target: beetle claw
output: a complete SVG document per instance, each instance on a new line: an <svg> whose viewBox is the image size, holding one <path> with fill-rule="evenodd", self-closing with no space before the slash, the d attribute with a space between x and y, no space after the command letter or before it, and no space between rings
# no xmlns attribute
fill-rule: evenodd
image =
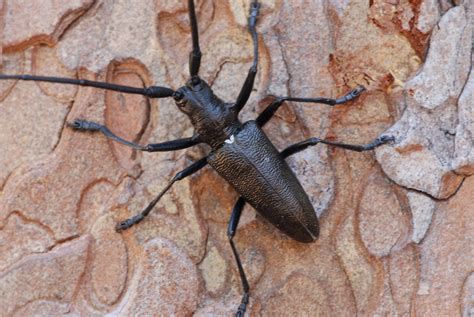
<svg viewBox="0 0 474 317"><path fill-rule="evenodd" d="M246 307L242 307L242 305L240 305L238 310L235 315L237 317L243 317L245 313L246 309Z"/></svg>
<svg viewBox="0 0 474 317"><path fill-rule="evenodd" d="M130 219L127 219L127 220L117 223L116 227L115 228L116 232L121 232L131 227L133 224L130 223Z"/></svg>
<svg viewBox="0 0 474 317"><path fill-rule="evenodd" d="M237 317L242 317L244 316L246 311L247 305L249 302L249 295L248 293L244 293L241 303L235 315Z"/></svg>
<svg viewBox="0 0 474 317"><path fill-rule="evenodd" d="M395 137L393 136L388 135L384 135L379 138L379 139L381 143L384 143L395 142Z"/></svg>
<svg viewBox="0 0 474 317"><path fill-rule="evenodd" d="M91 131L96 131L100 130L102 126L99 124L94 122L83 120L75 119L72 123L68 123L68 125L72 128L76 130Z"/></svg>
<svg viewBox="0 0 474 317"><path fill-rule="evenodd" d="M352 90L350 94L355 97L360 95L362 92L366 91L366 88L364 86L360 85L358 86L354 89Z"/></svg>
<svg viewBox="0 0 474 317"><path fill-rule="evenodd" d="M117 232L120 232L125 230L138 223L142 220L144 219L144 217L141 213L130 218L118 223L117 224L115 228Z"/></svg>

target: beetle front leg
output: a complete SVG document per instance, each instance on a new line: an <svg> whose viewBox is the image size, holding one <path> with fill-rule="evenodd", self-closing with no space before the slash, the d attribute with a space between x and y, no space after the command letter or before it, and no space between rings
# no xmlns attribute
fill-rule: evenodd
<svg viewBox="0 0 474 317"><path fill-rule="evenodd" d="M265 109L257 118L256 120L259 126L264 126L273 116L279 108L285 101L289 101L311 103L317 103L324 104L332 106L342 104L350 101L356 98L363 92L366 90L363 86L359 86L354 89L345 95L341 97L334 99L322 97L311 98L289 97L278 97L269 105Z"/></svg>
<svg viewBox="0 0 474 317"><path fill-rule="evenodd" d="M252 36L254 52L254 56L253 63L249 70L248 74L239 94L238 98L233 107L237 113L244 107L249 98L253 88L258 66L258 35L256 30L256 26L257 18L259 14L260 4L258 1L254 0L251 4L250 11L250 16L248 20L248 24L249 30Z"/></svg>
<svg viewBox="0 0 474 317"><path fill-rule="evenodd" d="M198 136L196 136L154 144L142 145L125 140L111 132L106 126L93 122L82 120L74 120L73 123L69 123L69 126L76 130L81 131L97 131L103 133L107 137L115 141L125 145L133 148L137 150L150 152L169 151L173 151L187 148L196 145L200 143Z"/></svg>
<svg viewBox="0 0 474 317"><path fill-rule="evenodd" d="M142 212L136 215L117 224L116 229L119 232L125 230L138 223L142 221L151 211L161 198L172 186L175 182L181 180L190 175L198 171L202 168L207 165L207 156L194 163L175 175L172 179L166 186L158 195Z"/></svg>
<svg viewBox="0 0 474 317"><path fill-rule="evenodd" d="M236 313L236 317L244 316L247 306L249 302L249 286L238 252L234 243L233 239L235 235L242 211L245 205L245 201L241 196L234 206L231 215L228 226L227 234L229 241L231 245L232 251L236 260L243 289L244 293L242 298L241 303Z"/></svg>

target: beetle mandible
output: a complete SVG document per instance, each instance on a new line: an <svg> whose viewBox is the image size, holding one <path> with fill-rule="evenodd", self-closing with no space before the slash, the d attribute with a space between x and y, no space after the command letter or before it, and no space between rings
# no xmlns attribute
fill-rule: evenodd
<svg viewBox="0 0 474 317"><path fill-rule="evenodd" d="M232 211L228 225L227 234L238 268L243 290L241 303L236 312L236 316L243 316L249 302L250 288L237 249L233 240L244 205L248 202L260 214L281 231L293 239L303 243L313 242L318 237L319 231L318 219L310 200L296 177L285 161L288 156L320 143L355 151L368 151L395 139L390 136L382 136L367 145L357 145L340 143L313 137L289 146L280 153L261 129L285 101L293 101L307 103L320 103L332 106L345 103L358 97L365 89L361 85L338 99L320 98L278 97L253 121L241 123L237 117L247 102L251 94L258 68L258 38L256 27L260 4L257 0L251 1L248 26L253 41L254 57L245 81L235 102L227 103L214 94L209 85L199 77L201 54L199 43L198 25L193 0L188 0L188 8L192 37L192 50L189 57L189 66L190 78L184 86L176 90L167 87L153 86L146 88L139 88L94 81L42 76L20 75L0 75L0 79L15 79L50 82L94 87L126 93L138 94L151 98L173 98L179 110L188 116L195 130L192 137L143 146L123 139L111 132L106 126L93 122L82 120L76 120L69 124L74 129L80 131L99 131L107 137L138 150L151 152L162 151L171 151L188 148L201 143L207 143L212 149L210 153L175 175L167 185L142 212L117 224L116 231L123 231L144 220L160 199L176 182L198 171L208 164L233 187L240 195Z"/></svg>

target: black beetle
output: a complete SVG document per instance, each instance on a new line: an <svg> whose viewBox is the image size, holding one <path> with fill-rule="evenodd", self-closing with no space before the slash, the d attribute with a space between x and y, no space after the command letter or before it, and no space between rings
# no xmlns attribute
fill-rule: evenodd
<svg viewBox="0 0 474 317"><path fill-rule="evenodd" d="M234 103L225 103L215 95L209 85L198 76L201 55L194 2L189 0L188 5L192 36L192 48L189 61L190 78L184 87L174 90L166 87L154 86L146 88L138 88L93 81L53 77L22 75L0 75L0 79L15 79L41 81L95 87L127 93L138 94L153 98L173 97L179 109L189 117L195 129L193 137L144 146L127 141L115 135L106 127L97 123L77 119L69 125L76 130L87 131L99 131L116 141L142 151L172 151L186 148L202 143L210 145L212 150L209 154L177 174L148 206L141 213L118 224L116 230L121 231L127 229L143 220L150 212L159 200L171 187L174 183L196 172L208 164L233 186L240 196L232 211L227 233L237 264L243 287L244 294L236 315L241 316L245 313L249 298L249 285L233 240L238 224L242 209L247 202L272 224L291 238L304 243L313 242L319 235L318 218L308 197L295 175L286 163L285 158L316 144L321 143L356 151L365 151L394 140L393 136L383 136L366 145L356 145L333 142L316 138L311 138L292 145L280 152L273 145L261 129L271 118L282 104L286 101L321 103L332 106L350 101L360 95L365 89L361 85L339 99L321 98L278 97L253 121L241 123L238 118L239 113L247 102L252 90L258 66L258 36L256 30L256 25L260 4L255 0L251 2L248 26L253 39L254 53L253 63L237 99Z"/></svg>

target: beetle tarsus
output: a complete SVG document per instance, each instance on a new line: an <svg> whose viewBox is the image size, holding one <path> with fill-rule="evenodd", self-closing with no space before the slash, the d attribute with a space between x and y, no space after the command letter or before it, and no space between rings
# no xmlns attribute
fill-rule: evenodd
<svg viewBox="0 0 474 317"><path fill-rule="evenodd" d="M238 317L243 317L245 313L247 308L247 304L249 303L249 293L245 292L243 296L240 304L235 316Z"/></svg>
<svg viewBox="0 0 474 317"><path fill-rule="evenodd" d="M259 10L261 5L256 1L251 4L250 11L249 23L248 24L249 28L251 29L255 28L257 22L257 18L259 14Z"/></svg>
<svg viewBox="0 0 474 317"><path fill-rule="evenodd" d="M381 144L392 143L396 140L394 136L387 135L383 135L381 136L376 140Z"/></svg>
<svg viewBox="0 0 474 317"><path fill-rule="evenodd" d="M72 123L68 123L68 125L72 128L76 130L91 131L97 131L101 130L102 126L102 125L99 124L94 122L76 119Z"/></svg>
<svg viewBox="0 0 474 317"><path fill-rule="evenodd" d="M339 98L337 98L335 104L341 104L347 102L356 98L363 92L367 90L366 89L364 86L360 85L358 86L345 95Z"/></svg>
<svg viewBox="0 0 474 317"><path fill-rule="evenodd" d="M117 232L120 232L128 229L132 226L138 223L144 219L144 217L142 214L138 214L121 222L117 223L116 228L115 228Z"/></svg>
<svg viewBox="0 0 474 317"><path fill-rule="evenodd" d="M350 92L354 97L359 96L362 92L366 91L366 88L364 86L360 85L358 86Z"/></svg>
<svg viewBox="0 0 474 317"><path fill-rule="evenodd" d="M359 147L358 151L363 151L372 150L382 145L396 141L394 136L383 135L375 139L373 142ZM352 147L356 147L358 146L354 146Z"/></svg>

